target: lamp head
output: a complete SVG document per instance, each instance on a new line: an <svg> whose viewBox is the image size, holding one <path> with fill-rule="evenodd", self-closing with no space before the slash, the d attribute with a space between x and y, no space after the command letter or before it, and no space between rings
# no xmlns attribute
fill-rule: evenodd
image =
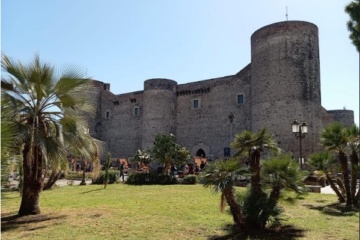
<svg viewBox="0 0 360 240"><path fill-rule="evenodd" d="M308 124L307 126L306 122L303 122L301 125L301 129L302 133L307 133L308 131Z"/></svg>
<svg viewBox="0 0 360 240"><path fill-rule="evenodd" d="M298 120L294 120L294 122L292 124L292 132L294 133L298 133L299 131L299 126L300 126L298 122L296 121Z"/></svg>

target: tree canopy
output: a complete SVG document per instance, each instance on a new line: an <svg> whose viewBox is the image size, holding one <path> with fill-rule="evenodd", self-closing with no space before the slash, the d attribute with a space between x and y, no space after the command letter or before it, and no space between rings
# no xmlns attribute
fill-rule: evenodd
<svg viewBox="0 0 360 240"><path fill-rule="evenodd" d="M43 171L48 163L54 166L62 163L67 157L69 150L76 149L77 154L85 158L98 161L96 157L98 149L96 145L96 140L87 133L87 124L85 116L90 116L94 111L92 99L95 89L90 80L83 78L83 73L75 68L68 68L61 72L56 70L53 66L41 62L38 55L28 64L24 64L3 55L1 65L3 74L1 79L2 107L7 109L7 121L14 125L16 139L15 144L22 147L21 149L24 183L22 194L22 198L19 215L40 214L39 200L40 192L44 185Z"/></svg>
<svg viewBox="0 0 360 240"><path fill-rule="evenodd" d="M350 19L347 23L348 30L350 31L350 35L349 37L359 53L360 51L360 4L359 0L353 0L352 2L348 4L345 8L345 12L349 14L350 18Z"/></svg>
<svg viewBox="0 0 360 240"><path fill-rule="evenodd" d="M164 172L166 175L172 164L178 165L176 164L181 164L188 161L190 158L190 152L184 147L176 143L175 138L175 136L171 134L170 135L158 134L155 138L154 142L154 146L152 150L152 154L155 160L163 164L164 164L163 174Z"/></svg>

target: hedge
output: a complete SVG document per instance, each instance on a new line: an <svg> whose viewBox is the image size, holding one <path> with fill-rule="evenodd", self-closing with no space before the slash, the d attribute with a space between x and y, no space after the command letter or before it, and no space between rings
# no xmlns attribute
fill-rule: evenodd
<svg viewBox="0 0 360 240"><path fill-rule="evenodd" d="M155 185L153 184L166 185L177 184L178 182L177 178L174 176L167 175L155 173L134 173L129 175L127 180L126 183L132 185Z"/></svg>

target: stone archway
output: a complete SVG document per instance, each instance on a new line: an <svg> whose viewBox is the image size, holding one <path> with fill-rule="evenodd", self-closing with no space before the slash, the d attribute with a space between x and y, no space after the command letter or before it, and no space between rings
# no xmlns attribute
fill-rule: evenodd
<svg viewBox="0 0 360 240"><path fill-rule="evenodd" d="M204 157L210 157L210 148L204 144L202 143L198 143L198 144L192 147L191 155L194 156L199 156L199 153L204 155Z"/></svg>

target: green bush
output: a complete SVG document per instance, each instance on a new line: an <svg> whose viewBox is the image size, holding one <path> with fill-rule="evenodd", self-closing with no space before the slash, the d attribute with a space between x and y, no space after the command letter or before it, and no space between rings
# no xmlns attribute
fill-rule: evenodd
<svg viewBox="0 0 360 240"><path fill-rule="evenodd" d="M83 174L83 172L81 171L67 171L69 172L65 173L65 179L70 180L82 180ZM92 178L92 174L91 172L87 172L86 174L85 172L85 177L86 179L90 179Z"/></svg>
<svg viewBox="0 0 360 240"><path fill-rule="evenodd" d="M196 184L198 183L198 179L197 176L193 175L188 175L186 176L182 179L181 184L188 184L188 185L192 184Z"/></svg>
<svg viewBox="0 0 360 240"><path fill-rule="evenodd" d="M116 182L119 177L119 171L111 171L111 169L108 173L108 184L112 184L112 183ZM94 184L104 184L105 175L105 171L101 171L100 174L100 175L97 179L93 179L92 182Z"/></svg>
<svg viewBox="0 0 360 240"><path fill-rule="evenodd" d="M130 174L126 182L127 184L134 185L152 185L157 184L164 185L177 184L178 182L176 177L162 174L152 173L133 173L135 174Z"/></svg>

